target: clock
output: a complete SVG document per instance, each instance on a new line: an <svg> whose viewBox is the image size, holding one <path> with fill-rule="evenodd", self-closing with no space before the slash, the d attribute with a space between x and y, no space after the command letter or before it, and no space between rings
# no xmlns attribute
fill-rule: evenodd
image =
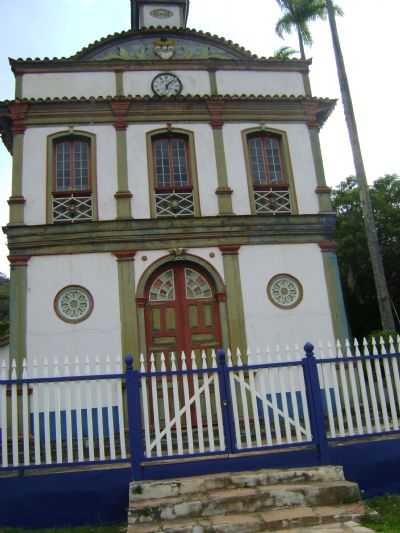
<svg viewBox="0 0 400 533"><path fill-rule="evenodd" d="M159 96L175 96L179 95L182 91L183 87L182 83L178 77L174 74L170 73L159 73L153 80L151 86L154 93Z"/></svg>

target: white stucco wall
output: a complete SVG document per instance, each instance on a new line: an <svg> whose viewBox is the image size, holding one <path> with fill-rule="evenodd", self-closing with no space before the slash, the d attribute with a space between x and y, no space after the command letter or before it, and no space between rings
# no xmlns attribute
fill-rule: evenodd
<svg viewBox="0 0 400 533"><path fill-rule="evenodd" d="M299 344L301 350L306 341L316 343L320 340L334 342L334 336L324 272L322 254L317 244L300 244L298 245L271 245L245 246L241 247L239 257L246 323L246 329L248 345L254 350L260 348L263 352L267 345L273 350L277 344L281 346ZM295 309L284 310L277 307L269 300L266 290L268 283L273 276L284 273L290 274L299 280L303 287L303 300Z"/></svg>
<svg viewBox="0 0 400 533"><path fill-rule="evenodd" d="M268 71L264 72L260 71L231 71L219 70L216 74L218 90L219 94L272 95L278 94L281 95L301 95L305 94L303 79L301 74L297 72L272 72Z"/></svg>
<svg viewBox="0 0 400 533"><path fill-rule="evenodd" d="M156 75L160 74L160 71L128 71L123 74L125 94L138 95L142 96L147 95L153 95L153 92L151 88L152 81ZM179 77L183 85L182 94L185 95L199 95L210 94L210 83L208 71L198 71L169 71Z"/></svg>
<svg viewBox="0 0 400 533"><path fill-rule="evenodd" d="M110 254L83 254L81 255L67 255L40 257L34 257L30 260L28 269L27 316L27 335L28 357L41 359L45 357L52 361L56 355L60 358L80 356L81 358L88 355L92 362L97 355L103 360L107 354L114 360L121 352L119 298L118 285L117 260ZM69 324L58 318L53 308L55 295L67 285L81 285L90 291L94 300L93 312L86 321L76 324Z"/></svg>
<svg viewBox="0 0 400 533"><path fill-rule="evenodd" d="M116 87L115 74L112 72L66 72L62 73L23 74L22 93L25 98L68 97L113 96L116 94Z"/></svg>
<svg viewBox="0 0 400 533"><path fill-rule="evenodd" d="M311 214L319 212L318 199L315 190L317 183L308 128L306 124L276 123L265 123L265 126L286 132L288 137L289 149L295 183L298 205L300 214ZM250 207L244 151L244 147L242 139L242 131L260 126L260 123L244 123L240 124L225 124L223 129L229 184L234 192L232 197L234 212L238 214L250 214Z"/></svg>
<svg viewBox="0 0 400 533"><path fill-rule="evenodd" d="M26 200L25 209L25 218L26 224L43 224L46 220L46 193L47 171L47 137L52 134L66 131L66 127L33 128L27 128L24 138L22 183L23 181L23 194ZM75 125L75 130L96 134L97 198L99 219L114 219L116 215L116 208L114 194L117 190L117 172L116 135L114 127L110 125L98 126Z"/></svg>
<svg viewBox="0 0 400 533"><path fill-rule="evenodd" d="M128 163L128 174L129 188L133 195L133 212L135 218L150 218L148 166L146 134L155 130L165 128L165 124L147 124L130 125L127 129ZM201 212L202 216L214 216L218 214L218 202L215 191L218 186L217 173L213 136L211 127L207 124L177 123L171 125L194 133L195 148Z"/></svg>

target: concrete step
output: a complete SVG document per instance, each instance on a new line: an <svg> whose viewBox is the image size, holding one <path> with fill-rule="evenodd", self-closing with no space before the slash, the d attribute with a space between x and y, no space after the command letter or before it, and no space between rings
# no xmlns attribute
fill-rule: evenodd
<svg viewBox="0 0 400 533"><path fill-rule="evenodd" d="M278 508L302 506L318 506L338 505L360 501L360 493L357 484L345 481L286 485L257 486L253 488L236 488L210 491L206 494L202 493L177 497L161 498L137 501L130 504L127 521L131 524L162 520L166 521L181 518L194 517L224 516L233 513L253 513Z"/></svg>
<svg viewBox="0 0 400 533"><path fill-rule="evenodd" d="M326 524L344 524L357 519L365 512L361 503L336 506L323 506L309 507L303 506L287 509L278 509L255 513L236 513L223 516L216 516L204 518L196 518L176 519L169 521L161 521L144 524L128 524L128 533L257 533L282 530L284 531L295 528L306 528L306 532L311 527Z"/></svg>
<svg viewBox="0 0 400 533"><path fill-rule="evenodd" d="M193 494L208 494L210 490L217 490L237 488L247 488L261 486L268 486L280 484L292 484L314 482L332 482L344 480L343 468L339 466L326 466L322 467L279 469L263 469L255 471L232 473L225 473L168 480L139 482L133 482L130 486L130 500L136 501Z"/></svg>

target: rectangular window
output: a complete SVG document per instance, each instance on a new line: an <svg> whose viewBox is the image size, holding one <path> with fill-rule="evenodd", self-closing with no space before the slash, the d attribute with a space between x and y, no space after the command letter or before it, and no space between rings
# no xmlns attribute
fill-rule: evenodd
<svg viewBox="0 0 400 533"><path fill-rule="evenodd" d="M188 169L186 140L179 138L172 137L158 139L154 141L154 162L156 177L156 189L183 189L190 187L190 181Z"/></svg>

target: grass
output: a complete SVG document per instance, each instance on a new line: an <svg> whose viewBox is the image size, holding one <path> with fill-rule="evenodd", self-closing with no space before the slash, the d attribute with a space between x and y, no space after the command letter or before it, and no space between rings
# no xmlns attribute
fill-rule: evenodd
<svg viewBox="0 0 400 533"><path fill-rule="evenodd" d="M14 529L16 528L8 529L4 529L0 527L0 533L126 533L126 525L117 524L119 525L99 526L92 526L72 528L58 528L34 530L20 529Z"/></svg>
<svg viewBox="0 0 400 533"><path fill-rule="evenodd" d="M388 495L381 497L372 499L367 501L367 507L373 512L364 518L362 524L366 527L370 528L377 532L388 533L400 533L400 495Z"/></svg>

